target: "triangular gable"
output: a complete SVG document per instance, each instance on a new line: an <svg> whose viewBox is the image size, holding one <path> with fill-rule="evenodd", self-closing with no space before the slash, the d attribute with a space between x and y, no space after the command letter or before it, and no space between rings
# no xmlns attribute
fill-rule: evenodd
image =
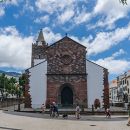
<svg viewBox="0 0 130 130"><path fill-rule="evenodd" d="M68 40L72 41L82 47L86 49L86 48L88 48L74 40L67 36L64 37L58 41L50 45L48 48L54 46L58 43L67 39L70 39Z"/></svg>

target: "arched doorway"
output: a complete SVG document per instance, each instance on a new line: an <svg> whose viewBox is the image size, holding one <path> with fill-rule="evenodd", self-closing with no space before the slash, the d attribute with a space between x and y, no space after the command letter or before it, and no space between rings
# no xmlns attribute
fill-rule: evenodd
<svg viewBox="0 0 130 130"><path fill-rule="evenodd" d="M61 102L62 106L72 106L73 104L73 93L72 89L68 86L65 85L61 91Z"/></svg>

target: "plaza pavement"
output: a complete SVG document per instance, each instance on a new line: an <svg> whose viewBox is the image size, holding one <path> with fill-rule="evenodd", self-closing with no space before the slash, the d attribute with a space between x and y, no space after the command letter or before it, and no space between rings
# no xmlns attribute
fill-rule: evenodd
<svg viewBox="0 0 130 130"><path fill-rule="evenodd" d="M40 113L30 113L20 112L8 111L4 111L0 110L0 130L130 130L130 126L126 126L127 122L127 116L117 115L119 116L112 116L112 118L110 119L105 118L105 116L81 116L81 119L77 120L74 115L69 115L68 119L63 119L61 115L60 116L59 118L50 118L49 115Z"/></svg>

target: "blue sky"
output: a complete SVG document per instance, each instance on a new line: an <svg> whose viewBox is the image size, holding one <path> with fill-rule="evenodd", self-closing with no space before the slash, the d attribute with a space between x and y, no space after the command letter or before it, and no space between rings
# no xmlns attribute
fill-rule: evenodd
<svg viewBox="0 0 130 130"><path fill-rule="evenodd" d="M80 43L87 47L87 59L88 59L102 66L107 68L109 72L109 79L116 78L116 76L121 74L130 69L130 0L128 0L128 5L123 5L117 0L30 0L8 0L0 3L0 70L12 71L16 71L20 72L29 67L31 62L31 46L37 38L38 32L42 27L44 35L46 41L51 44L65 36L65 32L70 37Z"/></svg>

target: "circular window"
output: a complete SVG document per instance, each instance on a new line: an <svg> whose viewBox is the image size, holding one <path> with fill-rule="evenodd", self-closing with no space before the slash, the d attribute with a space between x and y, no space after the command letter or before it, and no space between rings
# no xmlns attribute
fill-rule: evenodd
<svg viewBox="0 0 130 130"><path fill-rule="evenodd" d="M72 60L71 56L67 55L64 55L64 57L63 55L61 59L63 63L67 65L71 63L72 61Z"/></svg>

